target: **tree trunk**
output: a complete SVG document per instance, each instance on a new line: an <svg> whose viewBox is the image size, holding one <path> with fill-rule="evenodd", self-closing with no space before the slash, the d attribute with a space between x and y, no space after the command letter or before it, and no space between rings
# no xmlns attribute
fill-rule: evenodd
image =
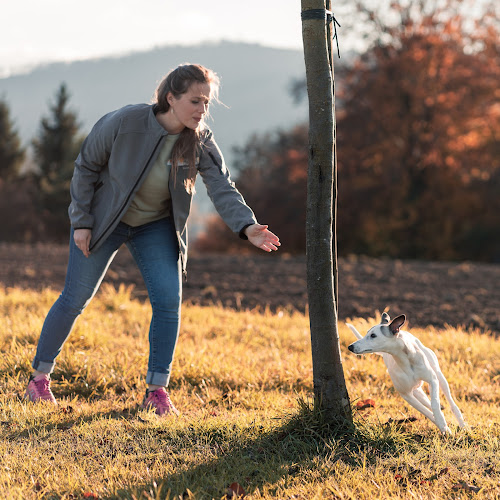
<svg viewBox="0 0 500 500"><path fill-rule="evenodd" d="M313 376L315 403L318 408L327 412L329 418L352 420L351 409L342 367L337 321L336 236L335 224L336 210L336 163L333 65L331 55L331 30L324 17L310 19L311 9L330 10L331 0L312 0L302 0L302 28L309 108L309 149L306 228L307 272L308 296L313 364Z"/></svg>

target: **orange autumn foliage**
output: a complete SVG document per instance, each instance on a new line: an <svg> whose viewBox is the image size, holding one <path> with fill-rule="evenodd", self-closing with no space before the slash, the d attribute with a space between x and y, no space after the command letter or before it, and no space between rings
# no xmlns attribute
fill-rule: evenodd
<svg viewBox="0 0 500 500"><path fill-rule="evenodd" d="M356 13L370 25L371 46L350 65L336 67L338 183L337 231L340 254L352 253L405 258L446 259L500 260L500 98L500 26L493 2L485 3L485 10L476 21L468 14L466 1L446 0L438 9L435 2L392 2L387 16L387 1L371 9L359 1ZM286 132L252 138L237 154L239 173L237 184L261 221L268 224L282 238L282 251L301 252L305 250L305 214L307 171L307 129L306 125ZM216 217L196 244L200 250L247 249L224 229L220 220Z"/></svg>

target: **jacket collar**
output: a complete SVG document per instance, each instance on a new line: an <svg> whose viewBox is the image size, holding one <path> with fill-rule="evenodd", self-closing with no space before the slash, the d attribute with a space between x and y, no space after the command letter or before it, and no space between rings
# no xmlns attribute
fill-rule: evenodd
<svg viewBox="0 0 500 500"><path fill-rule="evenodd" d="M149 107L148 124L148 128L153 131L157 132L161 135L168 135L168 133L160 124L157 120L154 111L154 105L150 105Z"/></svg>

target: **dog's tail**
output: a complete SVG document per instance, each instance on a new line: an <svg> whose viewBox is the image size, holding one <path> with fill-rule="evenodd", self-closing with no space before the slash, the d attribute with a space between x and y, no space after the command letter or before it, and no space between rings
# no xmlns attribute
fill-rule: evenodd
<svg viewBox="0 0 500 500"><path fill-rule="evenodd" d="M352 324L346 323L346 324L348 327L356 337L358 339L362 339L363 337Z"/></svg>

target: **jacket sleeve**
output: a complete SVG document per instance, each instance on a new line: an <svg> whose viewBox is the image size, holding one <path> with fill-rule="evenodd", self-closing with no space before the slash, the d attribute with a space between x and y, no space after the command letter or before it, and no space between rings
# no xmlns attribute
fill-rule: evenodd
<svg viewBox="0 0 500 500"><path fill-rule="evenodd" d="M101 171L107 166L113 143L119 127L119 120L115 118L115 113L109 113L103 117L96 123L83 143L79 154L75 162L75 167L70 186L71 202L68 211L71 224L74 229L85 228L92 229L94 225L94 217L91 213L92 201Z"/></svg>
<svg viewBox="0 0 500 500"><path fill-rule="evenodd" d="M248 226L258 222L252 210L246 203L242 195L237 189L231 179L229 171L226 165L222 154L212 135L211 131L207 131L201 147L200 156L199 171L201 175L209 196L217 211L224 221L233 232L239 233Z"/></svg>

